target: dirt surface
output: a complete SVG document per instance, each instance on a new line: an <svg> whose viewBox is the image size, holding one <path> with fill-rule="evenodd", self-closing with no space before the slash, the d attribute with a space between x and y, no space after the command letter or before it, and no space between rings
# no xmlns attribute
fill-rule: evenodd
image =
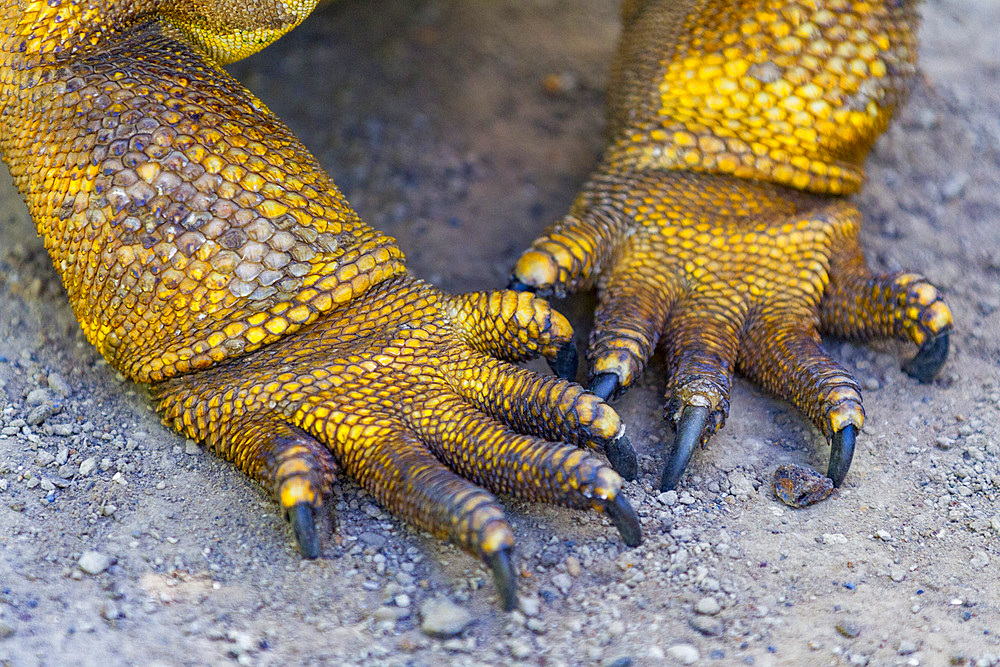
<svg viewBox="0 0 1000 667"><path fill-rule="evenodd" d="M1000 41L1000 4L992 0L932 0L924 8L922 76L910 102L870 159L868 187L857 199L868 219L863 239L873 268L921 270L945 290L956 317L952 356L938 382L921 386L898 370L912 349L902 344L856 345L828 340L829 350L862 381L868 420L845 488L813 508L792 511L774 499L769 480L779 463L825 467L827 446L802 416L740 380L735 387L729 424L694 459L678 493L655 492L661 445L672 433L661 418L662 362L655 359L637 387L616 404L640 453L641 477L627 492L643 519L645 543L627 550L600 516L510 501L507 507L519 540L523 610L499 613L490 576L474 559L391 518L350 482L337 487L329 503L340 523L324 525L324 557L313 563L299 559L285 523L267 494L230 467L158 424L146 391L115 374L85 341L19 197L4 177L0 190L0 659L20 664L382 663L387 664L648 664L692 660L700 664L992 665L1000 663L1000 283ZM294 128L369 222L398 237L414 273L453 291L501 286L519 250L567 206L601 150L602 88L617 33L615 2L540 0L469 2L344 2L323 8L298 31L232 70ZM461 635L442 641L422 633L420 607L435 597L451 600L473 619ZM560 305L585 333L592 298L580 297Z"/></svg>

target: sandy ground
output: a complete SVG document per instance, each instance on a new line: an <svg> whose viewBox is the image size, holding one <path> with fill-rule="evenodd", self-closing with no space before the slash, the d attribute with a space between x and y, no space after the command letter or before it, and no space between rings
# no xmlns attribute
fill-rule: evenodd
<svg viewBox="0 0 1000 667"><path fill-rule="evenodd" d="M791 511L773 498L768 481L780 462L825 467L826 446L800 414L738 381L728 425L693 461L677 495L655 492L660 446L671 434L661 417L662 363L655 360L639 385L617 405L641 454L642 478L627 490L642 517L647 540L639 549L624 549L608 524L596 515L510 501L527 601L523 612L499 613L489 575L472 558L385 515L355 485L344 483L330 500L341 524L325 526L323 559L303 563L271 498L238 472L158 424L145 390L118 377L84 341L23 205L5 177L0 184L0 660L21 664L383 663L388 664L657 664L685 658L703 664L991 665L1000 663L1000 424L1000 234L1000 41L1000 4L992 0L931 0L925 7L921 78L911 101L870 159L869 184L857 201L868 217L864 241L874 268L921 270L946 291L957 321L952 357L938 382L922 387L898 370L912 349L895 343L866 347L829 340L829 348L863 383L868 420L848 482L832 499L805 511ZM501 286L518 252L542 227L565 210L600 151L604 74L617 35L615 2L513 0L493 2L346 2L323 8L292 36L232 70L297 131L368 221L398 237L414 273L453 291ZM420 632L420 605L435 597L450 599L474 619L460 636L442 642ZM96 576L80 571L80 556L90 550L110 558L110 568ZM589 296L560 305L586 331ZM555 94L541 84L549 74L561 77Z"/></svg>

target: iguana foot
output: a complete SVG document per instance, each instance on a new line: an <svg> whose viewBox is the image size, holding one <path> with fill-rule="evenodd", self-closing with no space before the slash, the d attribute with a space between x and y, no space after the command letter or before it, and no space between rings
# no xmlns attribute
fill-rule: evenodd
<svg viewBox="0 0 1000 667"><path fill-rule="evenodd" d="M663 489L675 487L695 449L722 426L728 414L732 375L736 370L805 412L831 442L829 476L839 486L847 473L864 416L860 388L852 376L821 349L820 332L858 339L899 338L922 346L907 371L924 382L937 372L946 358L951 316L938 291L916 274L873 275L866 269L856 239L861 216L850 204L769 184L746 182L730 177L663 171L594 179L571 213L524 253L514 270L514 279L542 294L561 293L597 279L599 302L588 350L592 392L609 400L633 384L658 344L666 350L669 368L665 417L678 427L660 483Z"/></svg>
<svg viewBox="0 0 1000 667"><path fill-rule="evenodd" d="M596 285L600 297L588 350L592 391L604 398L616 397L634 382L658 344L665 349L669 366L665 417L678 427L662 479L664 489L675 486L696 447L720 428L727 417L732 376L736 370L805 412L831 443L830 478L839 486L847 473L864 416L859 385L820 347L820 332L858 339L901 338L921 346L906 372L928 382L946 359L951 315L936 289L916 274L874 275L867 270L857 240L861 214L844 198L864 182L863 159L905 94L908 79L915 70L916 2L809 2L802 0L672 2L668 0L635 0L623 4L624 31L609 84L609 141L603 162L566 217L549 229L517 262L511 284L543 294L556 294Z"/></svg>
<svg viewBox="0 0 1000 667"><path fill-rule="evenodd" d="M541 375L506 364L540 354L561 367L572 333L567 320L532 295L501 291L450 296L416 280L402 276L373 287L368 293L311 325L241 359L154 385L163 414L177 429L203 441L275 492L291 523L302 555L316 558L320 550L314 518L337 465L389 510L440 537L450 539L484 560L492 570L504 608L514 606L516 578L510 562L515 537L493 493L605 512L629 546L641 540L639 520L622 493L622 478L596 453L610 451L616 460L628 460L629 445L617 414L599 398L563 379Z"/></svg>

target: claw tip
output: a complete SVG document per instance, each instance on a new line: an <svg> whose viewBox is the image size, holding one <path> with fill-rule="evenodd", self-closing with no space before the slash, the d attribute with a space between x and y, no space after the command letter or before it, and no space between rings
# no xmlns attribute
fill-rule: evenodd
<svg viewBox="0 0 1000 667"><path fill-rule="evenodd" d="M625 544L631 547L637 547L642 542L642 532L639 517L623 494L619 493L613 501L609 501L604 507L605 511L618 530Z"/></svg>
<svg viewBox="0 0 1000 667"><path fill-rule="evenodd" d="M930 383L941 369L948 357L950 345L950 334L946 331L925 342L913 358L905 364L903 370L912 377L922 383Z"/></svg>
<svg viewBox="0 0 1000 667"><path fill-rule="evenodd" d="M511 559L511 549L505 547L483 556L484 560L493 573L494 581L503 611L508 612L515 608L517 601L517 582Z"/></svg>
<svg viewBox="0 0 1000 667"><path fill-rule="evenodd" d="M660 489L665 491L674 489L687 466L693 454L695 446L701 441L709 416L709 407L688 405L684 407L677 425L674 443L664 468L661 480Z"/></svg>
<svg viewBox="0 0 1000 667"><path fill-rule="evenodd" d="M854 453L858 428L851 423L834 434L831 439L831 445L830 460L827 475L833 482L834 487L840 488L851 465Z"/></svg>
<svg viewBox="0 0 1000 667"><path fill-rule="evenodd" d="M624 434L605 445L605 453L613 469L624 479L629 481L636 480L638 473L638 465L636 452L630 441Z"/></svg>
<svg viewBox="0 0 1000 667"><path fill-rule="evenodd" d="M320 554L320 543L315 521L315 511L312 505L308 503L298 503L288 510L288 519L295 535L300 554L306 559L317 559Z"/></svg>

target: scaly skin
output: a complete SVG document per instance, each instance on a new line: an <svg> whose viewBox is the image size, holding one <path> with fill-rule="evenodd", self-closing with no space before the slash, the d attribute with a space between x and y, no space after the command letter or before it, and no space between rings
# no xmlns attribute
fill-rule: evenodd
<svg viewBox="0 0 1000 667"><path fill-rule="evenodd" d="M494 571L502 603L508 610L516 602L512 531L491 491L606 512L631 546L641 540L638 519L621 493L622 478L591 450L606 450L625 472L635 466L619 417L601 399L564 380L520 370L506 363L544 354L564 375L575 371L570 327L564 318L534 296L506 291L449 296L407 275L396 241L363 224L307 150L273 114L219 66L264 46L306 18L315 0L120 0L32 0L0 8L0 148L57 268L85 334L114 367L135 381L152 383L163 417L184 434L202 441L273 491L290 520L303 556L320 554L314 516L338 467L398 515L483 557Z"/></svg>
<svg viewBox="0 0 1000 667"><path fill-rule="evenodd" d="M625 29L610 85L608 146L602 163L565 218L550 227L517 262L511 286L559 295L596 284L600 298L588 352L594 391L608 399L635 383L658 343L665 349L669 366L665 417L677 424L677 435L660 483L664 489L675 486L697 442L705 442L727 418L732 374L737 370L806 413L832 443L829 475L839 487L847 472L864 415L860 390L854 378L821 350L819 332L859 339L896 338L915 342L921 349L906 369L919 380L930 381L946 359L952 316L935 288L917 274L873 275L866 267L857 239L862 216L845 197L862 186L864 158L905 94L906 83L916 67L916 0L629 0L623 10Z"/></svg>

